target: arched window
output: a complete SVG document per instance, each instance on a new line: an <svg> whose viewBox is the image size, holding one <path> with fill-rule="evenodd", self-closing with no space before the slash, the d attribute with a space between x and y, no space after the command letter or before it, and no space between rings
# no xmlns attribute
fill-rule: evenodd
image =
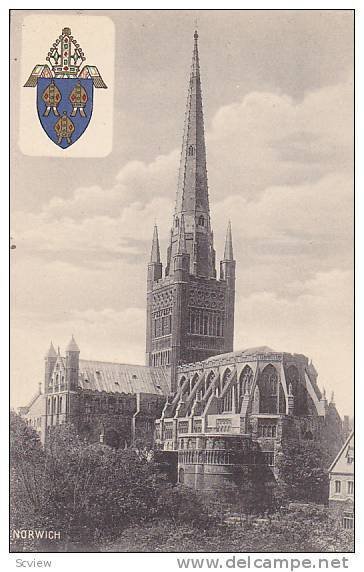
<svg viewBox="0 0 364 572"><path fill-rule="evenodd" d="M179 470L179 479L178 479L180 484L184 484L184 470L185 469L181 468Z"/></svg>
<svg viewBox="0 0 364 572"><path fill-rule="evenodd" d="M192 145L191 144L188 148L188 156L193 157L194 155L194 146Z"/></svg>
<svg viewBox="0 0 364 572"><path fill-rule="evenodd" d="M224 387L229 380L231 375L231 370L228 368L227 368L224 373L222 383L222 387Z"/></svg>
<svg viewBox="0 0 364 572"><path fill-rule="evenodd" d="M269 364L263 370L259 376L258 381L259 390L260 394L260 413L278 413L278 391L279 383L277 371L273 365Z"/></svg>
<svg viewBox="0 0 364 572"><path fill-rule="evenodd" d="M232 387L230 387L224 397L223 410L223 412L231 412L232 410L233 398L232 391Z"/></svg>
<svg viewBox="0 0 364 572"><path fill-rule="evenodd" d="M246 394L250 394L252 386L253 378L253 372L250 366L246 365L240 375L239 382L240 396L242 396Z"/></svg>
<svg viewBox="0 0 364 572"><path fill-rule="evenodd" d="M200 215L198 219L198 225L203 227L205 224L205 220L203 215Z"/></svg>
<svg viewBox="0 0 364 572"><path fill-rule="evenodd" d="M178 227L179 227L179 219L177 216L175 219L175 226Z"/></svg>
<svg viewBox="0 0 364 572"><path fill-rule="evenodd" d="M307 392L306 388L304 384L300 383L300 377L299 372L297 366L292 365L287 368L285 373L287 388L290 387L292 391L294 398L294 404L293 415L306 415L308 411L308 403Z"/></svg>
<svg viewBox="0 0 364 572"><path fill-rule="evenodd" d="M211 371L208 375L206 379L206 392L212 383L215 377L215 375L213 371Z"/></svg>

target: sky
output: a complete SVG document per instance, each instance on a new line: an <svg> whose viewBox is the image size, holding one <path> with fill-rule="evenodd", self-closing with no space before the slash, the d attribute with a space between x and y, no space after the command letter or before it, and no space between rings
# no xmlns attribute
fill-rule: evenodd
<svg viewBox="0 0 364 572"><path fill-rule="evenodd" d="M11 251L12 293L12 405L17 406L28 402L44 377L44 355L51 340L63 350L73 333L81 349L81 358L144 364L145 336L146 271L154 222L158 224L163 263L165 256L175 197L194 30L198 26L211 216L218 261L222 257L227 221L231 218L237 271L235 330L235 351L264 344L278 351L303 353L312 359L319 374L318 383L329 395L333 391L340 414L353 414L353 18L351 11L290 10L198 11L152 11L82 11L82 15L107 16L114 24L115 60L112 152L99 158L34 157L23 153L19 144L19 86L24 84L21 62L23 21L30 12L14 11L12 19L13 124L12 143L11 224L16 249ZM99 61L89 62L102 69L102 51Z"/></svg>

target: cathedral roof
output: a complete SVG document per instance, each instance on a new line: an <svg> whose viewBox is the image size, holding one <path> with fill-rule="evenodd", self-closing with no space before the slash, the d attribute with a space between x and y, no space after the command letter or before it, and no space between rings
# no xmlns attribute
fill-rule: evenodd
<svg viewBox="0 0 364 572"><path fill-rule="evenodd" d="M239 351L235 351L216 355L208 358L202 363L206 363L214 361L233 359L233 358L250 355L263 354L277 354L278 352L267 346L257 346L259 347L254 347Z"/></svg>
<svg viewBox="0 0 364 572"><path fill-rule="evenodd" d="M79 360L79 385L81 389L96 391L104 391L110 393L125 393L129 394L142 393L149 393L159 395L167 395L169 392L168 377L165 369L161 368L138 365L86 360Z"/></svg>

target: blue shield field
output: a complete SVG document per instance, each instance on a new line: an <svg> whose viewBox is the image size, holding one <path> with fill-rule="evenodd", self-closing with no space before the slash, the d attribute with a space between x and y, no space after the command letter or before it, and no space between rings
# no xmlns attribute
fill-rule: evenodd
<svg viewBox="0 0 364 572"><path fill-rule="evenodd" d="M44 130L50 139L57 145L63 149L68 148L78 140L85 131L90 121L93 107L93 83L92 79L69 78L39 78L37 84L37 109L39 119Z"/></svg>

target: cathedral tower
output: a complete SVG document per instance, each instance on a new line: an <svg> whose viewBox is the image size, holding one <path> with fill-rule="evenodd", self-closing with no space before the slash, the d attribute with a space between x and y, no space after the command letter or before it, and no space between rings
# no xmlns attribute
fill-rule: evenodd
<svg viewBox="0 0 364 572"><path fill-rule="evenodd" d="M157 227L154 231L150 261L148 265L147 302L146 364L150 366L164 366L170 368L171 380L171 392L175 391L176 368L178 364L200 361L217 354L233 351L235 280L235 262L233 258L232 235L230 222L227 230L224 258L220 264L220 280L216 275L215 252L210 218L204 128L197 31L195 32L193 54L188 94L175 208L173 216L164 277L163 278Z"/></svg>

